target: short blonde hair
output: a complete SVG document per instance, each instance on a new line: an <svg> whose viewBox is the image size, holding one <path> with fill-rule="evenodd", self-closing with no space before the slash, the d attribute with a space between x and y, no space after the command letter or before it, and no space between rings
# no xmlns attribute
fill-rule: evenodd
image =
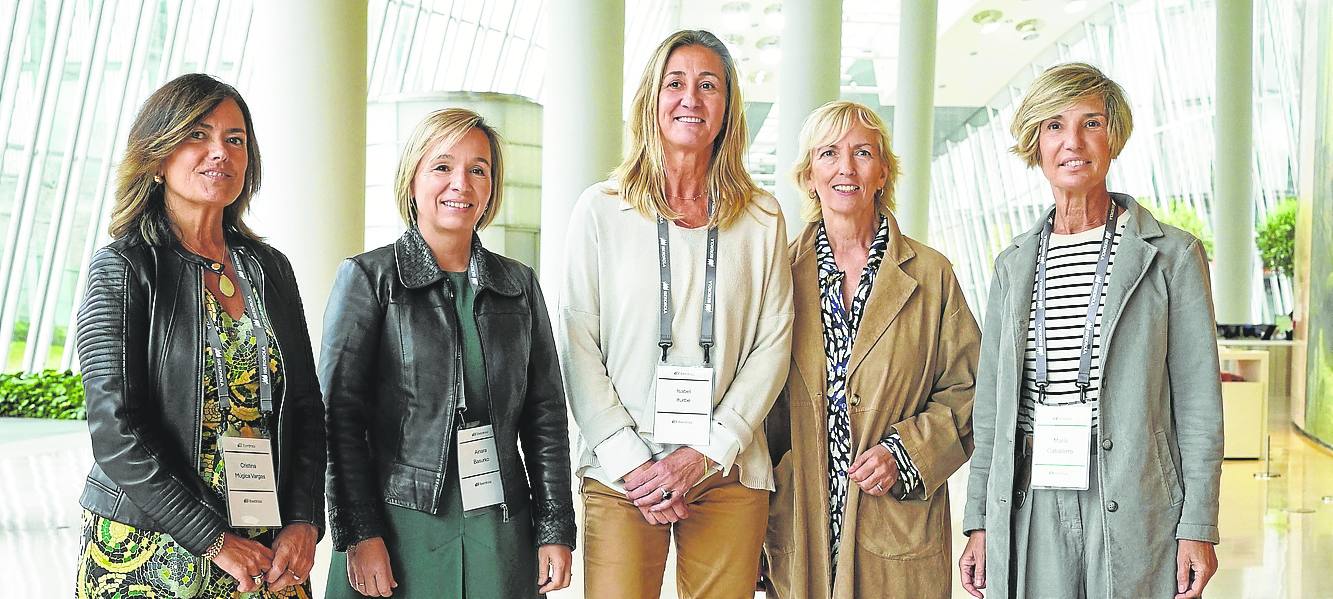
<svg viewBox="0 0 1333 599"><path fill-rule="evenodd" d="M610 175L618 181L618 188L613 190L645 217L654 218L659 214L671 221L680 217L667 203L664 149L657 121L658 98L670 54L681 47L702 46L718 55L724 67L727 98L722 127L714 141L706 182L707 193L717 201L710 225L725 228L737 220L760 190L746 170L744 162L748 141L745 108L739 86L740 79L730 52L714 34L704 30L683 30L668 36L657 48L646 66L632 104L627 125L628 150L623 161Z"/></svg>
<svg viewBox="0 0 1333 599"><path fill-rule="evenodd" d="M1012 119L1011 132L1017 143L1010 150L1022 159L1028 167L1037 167L1040 161L1038 140L1042 122L1057 115L1081 99L1094 98L1103 102L1107 116L1107 133L1111 158L1117 158L1131 135L1133 124L1128 100L1123 88L1096 68L1085 63L1068 63L1049 68L1033 82Z"/></svg>
<svg viewBox="0 0 1333 599"><path fill-rule="evenodd" d="M892 152L888 128L880 117L866 105L849 101L832 101L814 110L805 120L799 138L798 160L790 173L796 186L806 198L802 206L801 216L808 222L815 222L821 219L821 206L818 195L809 191L814 149L836 142L856 125L860 125L874 132L878 143L878 153L886 172L885 186L876 194L875 203L877 212L888 215L895 207L894 187L900 172L899 158Z"/></svg>
<svg viewBox="0 0 1333 599"><path fill-rule="evenodd" d="M417 216L412 186L418 168L426 153L440 143L450 148L455 145L472 129L480 130L488 138L491 156L491 193L487 207L477 224L477 230L483 229L494 221L500 210L503 197L503 155L500 135L478 113L462 108L444 108L430 113L418 123L405 146L399 162L395 182L395 195L400 215L407 226L417 226Z"/></svg>

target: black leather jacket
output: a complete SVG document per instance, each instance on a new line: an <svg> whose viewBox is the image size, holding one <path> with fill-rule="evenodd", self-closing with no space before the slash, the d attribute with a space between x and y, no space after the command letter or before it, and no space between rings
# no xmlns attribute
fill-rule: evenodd
<svg viewBox="0 0 1333 599"><path fill-rule="evenodd" d="M383 503L435 514L442 507L444 489L451 488L445 478L458 404L460 332L450 286L417 228L411 228L394 244L345 260L339 269L326 312L320 369L327 408L330 472L327 491L335 550L385 533ZM494 424L507 512L530 502L536 544L576 544L566 410L556 351L545 304L534 271L518 262L486 251L475 239L472 247L478 263L478 286L474 310L487 372L490 423Z"/></svg>
<svg viewBox="0 0 1333 599"><path fill-rule="evenodd" d="M229 530L225 501L198 475L203 399L203 259L173 243L168 246L151 246L135 233L98 250L92 258L86 296L77 317L77 339L94 459L81 499L82 506L101 516L139 528L164 532L192 553L200 555L219 534ZM324 505L320 487L325 472L326 454L323 413L307 327L292 268L284 255L264 244L229 234L228 243L237 249L259 292L283 359L284 383L273 402L274 457L283 523L306 522L324 530Z"/></svg>

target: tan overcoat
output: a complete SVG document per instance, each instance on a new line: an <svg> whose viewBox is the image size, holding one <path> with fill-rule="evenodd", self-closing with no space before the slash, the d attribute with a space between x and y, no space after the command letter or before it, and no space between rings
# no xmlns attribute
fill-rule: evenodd
<svg viewBox="0 0 1333 599"><path fill-rule="evenodd" d="M950 512L946 479L966 462L973 448L971 416L980 334L948 260L937 251L903 236L889 215L890 239L853 343L847 383L854 457L896 430L922 478L924 491L906 500L863 494L855 484L850 487L835 581L830 585L828 518L826 368L815 245L818 223L809 225L791 247L795 314L791 365L785 390L766 423L775 468L776 492L772 495L765 549L776 594L783 599L823 599L856 597L949 598L951 582Z"/></svg>

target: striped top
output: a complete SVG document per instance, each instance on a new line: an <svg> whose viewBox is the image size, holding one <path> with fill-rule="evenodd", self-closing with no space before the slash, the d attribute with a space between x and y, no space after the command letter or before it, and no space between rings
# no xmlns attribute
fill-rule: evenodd
<svg viewBox="0 0 1333 599"><path fill-rule="evenodd" d="M1068 235L1052 234L1047 258L1046 315L1048 353L1047 358L1049 385L1047 389L1045 403L1051 405L1079 403L1080 391L1076 384L1079 368L1080 348L1105 225L1082 232ZM1036 281L1034 277L1024 357L1023 394L1019 409L1018 424L1020 430L1030 434L1033 430L1033 417L1038 394L1036 384L1036 344L1035 329ZM1087 399L1092 406L1093 426L1097 426L1101 353L1101 322L1107 286L1103 287L1098 307L1092 346L1092 356ZM1114 266L1114 258L1128 218L1118 218L1107 271L1108 282Z"/></svg>

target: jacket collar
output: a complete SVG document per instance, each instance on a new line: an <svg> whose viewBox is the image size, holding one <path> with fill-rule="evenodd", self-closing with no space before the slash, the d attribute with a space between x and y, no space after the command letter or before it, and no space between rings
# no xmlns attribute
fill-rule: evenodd
<svg viewBox="0 0 1333 599"><path fill-rule="evenodd" d="M415 289L435 284L444 278L445 274L436 261L434 255L416 226L410 226L395 243L394 252L400 280L404 286ZM493 254L483 247L478 235L474 231L471 251L477 262L477 283L479 288L486 289L508 296L520 296L521 289L510 270Z"/></svg>
<svg viewBox="0 0 1333 599"><path fill-rule="evenodd" d="M818 262L815 246L820 223L809 223L794 243L793 275L794 281L794 300L797 314L793 338L793 357L812 397L822 396L825 383L823 335L819 296ZM889 235L884 257L864 309L848 366L849 376L865 358L891 325L918 287L918 282L902 269L902 265L915 257L916 253L903 235L893 215L885 214Z"/></svg>
<svg viewBox="0 0 1333 599"><path fill-rule="evenodd" d="M1148 240L1164 236L1161 224L1149 211L1128 194L1110 193L1112 200L1125 211L1120 217L1125 219L1125 229L1116 250L1114 266L1109 279L1102 319L1103 356L1108 356L1120 314L1129 297L1141 282L1159 249ZM1014 239L1013 244L1017 249L1008 256L1005 277L1015 284L1014 291L1009 294L1007 307L1008 321L1013 324L1017 355L1022 355L1030 314L1033 284L1036 274L1036 260L1039 249L1041 231L1046 221L1053 216L1055 208L1051 206L1030 230Z"/></svg>

